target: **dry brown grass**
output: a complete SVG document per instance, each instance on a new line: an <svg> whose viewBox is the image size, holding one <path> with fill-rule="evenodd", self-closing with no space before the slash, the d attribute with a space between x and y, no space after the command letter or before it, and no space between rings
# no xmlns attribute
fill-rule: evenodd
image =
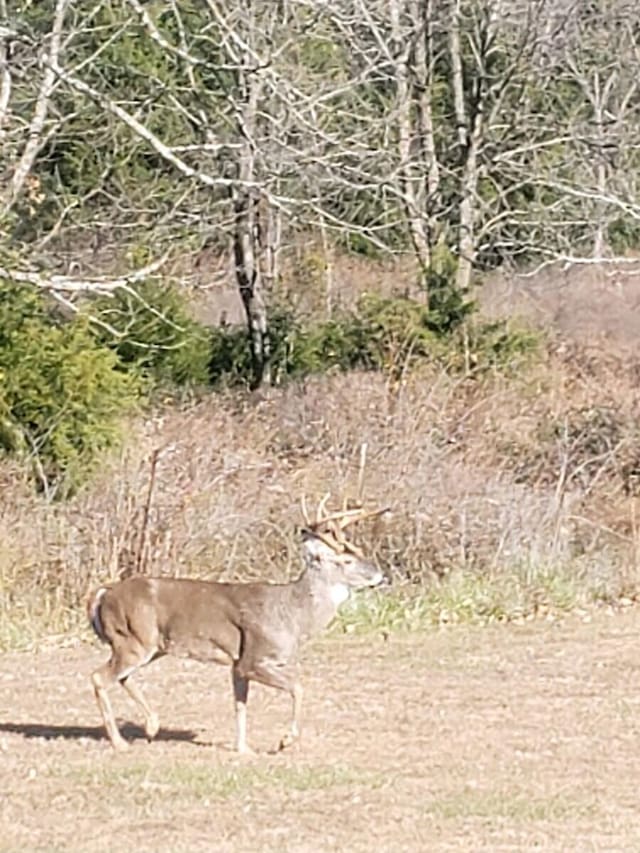
<svg viewBox="0 0 640 853"><path fill-rule="evenodd" d="M252 395L218 395L180 411L168 410L132 424L122 455L107 462L101 475L81 494L66 504L48 505L30 494L10 467L0 468L5 487L0 496L0 612L0 645L11 646L28 642L44 630L65 631L83 615L79 603L92 584L136 568L162 574L192 574L213 579L224 577L283 579L300 570L295 532L301 494L317 498L329 489L336 497L355 493L360 446L368 443L366 493L369 499L395 507L393 520L362 534L395 583L423 581L446 610L476 613L474 578L481 609L499 618L601 598L635 595L638 557L635 481L640 444L637 432L638 393L633 362L567 343L551 345L545 357L519 378L496 374L472 378L429 367L408 377L400 388L391 388L383 375L357 374L323 377ZM146 540L141 542L141 521L148 488L151 453L161 448Z"/></svg>
<svg viewBox="0 0 640 853"><path fill-rule="evenodd" d="M141 851L276 851L439 851L637 851L640 844L636 767L640 758L637 644L640 619L637 607L618 615L598 612L590 622L571 617L555 624L539 621L524 626L460 627L427 635L326 639L304 655L305 708L302 740L292 751L269 755L282 730L288 707L285 698L257 684L249 705L251 743L261 753L247 760L232 753L233 710L227 669L169 658L143 671L145 690L164 723L158 739L149 745L124 690L112 694L117 714L123 714L132 748L126 755L115 755L106 743L87 675L107 653L97 645L3 655L0 671L0 751L4 778L0 807L0 850L99 853L121 849Z"/></svg>
<svg viewBox="0 0 640 853"><path fill-rule="evenodd" d="M494 274L482 288L478 295L484 311L499 316L519 314L545 328L553 329L565 339L581 342L590 341L606 351L633 351L640 333L640 289L640 257L626 259L604 264L590 263L548 266L530 274L520 275L505 273Z"/></svg>

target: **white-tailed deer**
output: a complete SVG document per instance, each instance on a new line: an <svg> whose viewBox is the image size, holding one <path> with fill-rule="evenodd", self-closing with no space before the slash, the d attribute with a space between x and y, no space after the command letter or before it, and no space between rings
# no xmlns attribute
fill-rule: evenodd
<svg viewBox="0 0 640 853"><path fill-rule="evenodd" d="M376 586L384 580L383 575L344 534L345 527L366 517L382 514L385 510L368 512L358 509L323 515L325 501L321 502L315 522L310 522L303 504L306 526L301 532L305 569L297 580L286 584L256 583L222 583L183 579L158 578L136 575L97 590L87 602L89 620L97 636L112 647L110 660L93 673L91 680L109 740L116 750L128 747L117 726L107 690L118 681L143 711L147 738L152 739L159 730L158 718L131 677L137 669L166 654L231 665L236 717L236 745L238 752L247 752L246 709L249 681L256 681L289 693L293 706L290 730L279 743L282 749L298 738L302 693L296 670L297 655L301 642L327 626L352 588Z"/></svg>

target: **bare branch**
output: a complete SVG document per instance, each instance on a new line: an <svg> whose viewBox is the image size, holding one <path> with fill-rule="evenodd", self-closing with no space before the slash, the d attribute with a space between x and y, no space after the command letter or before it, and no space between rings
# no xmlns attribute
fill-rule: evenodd
<svg viewBox="0 0 640 853"><path fill-rule="evenodd" d="M180 47L172 44L160 33L147 9L137 0L125 0L141 18L151 38L159 44L162 48L175 55L178 56L190 65L195 66L200 65L202 61L191 54L184 47Z"/></svg>
<svg viewBox="0 0 640 853"><path fill-rule="evenodd" d="M0 266L0 278L35 286L41 289L58 293L75 293L88 292L106 295L112 294L114 290L119 289L129 290L133 284L142 281L156 273L167 261L169 253L165 252L161 257L129 275L117 278L100 277L84 279L61 275L55 275L46 276L36 272L12 270Z"/></svg>
<svg viewBox="0 0 640 853"><path fill-rule="evenodd" d="M50 100L57 82L55 70L58 64L64 19L69 0L57 0L50 38L49 47L44 59L44 71L30 126L26 143L21 156L11 178L3 206L5 214L9 211L20 194L30 173L43 141L42 134L49 110Z"/></svg>
<svg viewBox="0 0 640 853"><path fill-rule="evenodd" d="M119 119L126 125L138 136L143 139L164 159L186 177L191 178L207 187L216 188L227 188L238 185L238 180L219 177L215 177L191 166L181 158L154 133L132 114L88 84L82 80L57 66L55 70L59 77L75 89L89 97ZM247 186L256 187L257 182L250 182Z"/></svg>

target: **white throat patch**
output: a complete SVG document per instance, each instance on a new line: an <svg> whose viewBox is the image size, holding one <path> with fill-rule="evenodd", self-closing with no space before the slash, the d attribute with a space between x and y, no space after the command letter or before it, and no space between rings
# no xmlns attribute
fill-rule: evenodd
<svg viewBox="0 0 640 853"><path fill-rule="evenodd" d="M330 593L332 602L337 606L346 601L349 597L349 588L347 585L340 583L332 585Z"/></svg>

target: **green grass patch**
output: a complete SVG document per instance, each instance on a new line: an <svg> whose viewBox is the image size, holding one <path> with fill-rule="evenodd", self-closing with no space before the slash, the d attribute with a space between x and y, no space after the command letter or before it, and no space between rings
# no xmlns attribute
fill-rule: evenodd
<svg viewBox="0 0 640 853"><path fill-rule="evenodd" d="M428 814L448 820L455 820L475 818L486 820L495 819L523 823L563 820L576 817L595 816L599 811L596 803L592 801L581 801L566 795L551 795L544 797L534 796L521 791L483 790L467 787L459 792L437 799L425 804L425 809Z"/></svg>
<svg viewBox="0 0 640 853"><path fill-rule="evenodd" d="M594 600L594 592L577 573L560 569L553 570L546 567L530 567L517 567L511 572L482 573L469 571L458 571L423 586L409 585L380 590L366 591L353 596L342 608L334 627L337 632L355 633L372 631L405 632L422 630L448 624L483 624L517 621L542 615L563 613Z"/></svg>
<svg viewBox="0 0 640 853"><path fill-rule="evenodd" d="M145 764L91 767L69 771L63 774L65 780L88 787L123 791L140 800L164 796L186 799L229 799L265 789L288 792L319 791L336 788L357 786L369 789L381 787L384 780L375 774L346 766L279 766L273 767L247 766L241 767L215 766L175 762L156 767ZM61 776L54 771L51 775Z"/></svg>

